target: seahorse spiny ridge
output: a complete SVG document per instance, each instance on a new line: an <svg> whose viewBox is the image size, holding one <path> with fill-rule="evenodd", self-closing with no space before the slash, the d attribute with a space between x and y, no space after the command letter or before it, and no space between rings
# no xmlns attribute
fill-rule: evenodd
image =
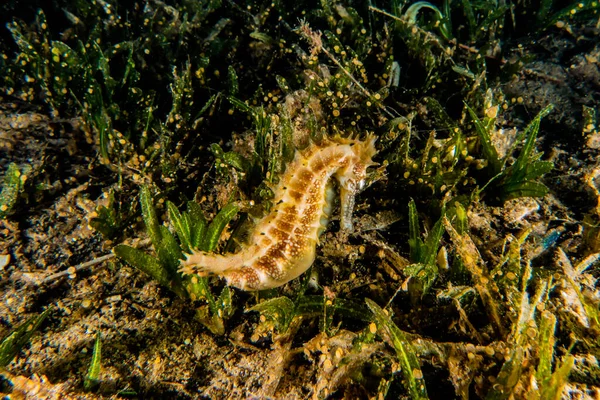
<svg viewBox="0 0 600 400"><path fill-rule="evenodd" d="M337 137L325 139L319 144L312 144L302 151L296 151L294 159L288 166L276 188L273 205L269 213L256 224L250 234L249 244L238 252L233 254L220 255L193 251L181 265L180 272L187 274L215 274L224 278L229 285L245 290L262 290L280 286L304 273L313 264L320 233L325 229L332 210L332 201L335 195L331 183L332 177L339 182L341 205L341 228L346 231L352 231L352 214L355 196L363 188L368 167L374 165L372 158L376 153L374 136L369 136L364 140Z"/></svg>

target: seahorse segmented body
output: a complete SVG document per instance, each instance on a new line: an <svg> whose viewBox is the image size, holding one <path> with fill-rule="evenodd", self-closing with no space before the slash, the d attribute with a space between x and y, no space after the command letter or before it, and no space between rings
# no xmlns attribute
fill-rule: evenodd
<svg viewBox="0 0 600 400"><path fill-rule="evenodd" d="M332 177L338 181L341 201L341 228L349 232L352 228L352 214L355 196L364 184L368 167L375 164L371 160L375 154L374 137L369 136L364 140L341 138L324 139L320 144L311 144L304 150L296 152L294 159L288 166L276 188L273 206L268 214L257 223L250 234L249 244L236 253L223 255L195 252L182 261L180 272L187 274L215 274L224 278L229 285L245 290L262 290L280 286L302 274L313 264L320 233L325 229L330 215L335 192L331 182Z"/></svg>

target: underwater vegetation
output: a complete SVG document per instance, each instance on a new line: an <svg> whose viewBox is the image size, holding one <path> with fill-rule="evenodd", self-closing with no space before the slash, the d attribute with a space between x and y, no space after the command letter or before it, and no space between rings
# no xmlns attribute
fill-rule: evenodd
<svg viewBox="0 0 600 400"><path fill-rule="evenodd" d="M306 397L435 398L451 393L456 398L559 399L562 393L598 392L599 321L597 280L597 216L591 211L583 221L562 217L581 228L577 245L562 241L565 228L541 219L551 208L552 175L556 159L543 139L555 128L547 119L556 109L550 102L523 107L523 98L509 98L502 90L507 81L520 79L528 56L512 50L527 38L574 30L576 26L597 23L599 6L596 1L569 3L547 0L539 2L351 2L218 1L56 1L25 6L18 0L0 6L7 19L0 46L2 102L34 105L56 123L73 125L79 145L93 147L95 156L87 161L88 186L82 189L95 205L88 222L110 261L111 272L131 267L167 290L155 292L176 305L165 308L169 319L208 332L236 351L249 347L271 349L270 364L260 394L284 398L292 386ZM308 271L283 286L247 293L230 287L217 277L180 272L182 260L191 253L231 255L248 247L253 224L279 209L277 188L297 153L334 138L339 141L376 139L374 160L356 193L353 216L335 211L318 239L316 260ZM56 194L41 182L42 168L27 159L11 160L1 161L0 221L21 221ZM111 395L151 395L153 389L123 381L111 392L102 387L104 366L119 362L105 349L103 330L94 330L93 351L72 390ZM39 328L57 323L50 306L9 331L0 344L0 367L15 391L27 392L27 385L18 385L9 364ZM191 375L177 380L186 396L207 384L202 371L190 365ZM595 127L595 111L585 108L586 126ZM160 341L173 344L179 332L165 332ZM327 189L337 193L345 188L341 178ZM306 375L285 372L309 369ZM335 210L349 206L330 202ZM177 306L192 312L175 314Z"/></svg>

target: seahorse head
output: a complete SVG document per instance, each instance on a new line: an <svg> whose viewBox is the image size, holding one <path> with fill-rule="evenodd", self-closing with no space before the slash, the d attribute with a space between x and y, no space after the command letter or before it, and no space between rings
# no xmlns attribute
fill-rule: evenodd
<svg viewBox="0 0 600 400"><path fill-rule="evenodd" d="M369 166L376 165L372 160L372 158L377 152L375 145L377 138L373 133L367 133L365 140L355 140L355 144L353 148L354 153L359 157L362 162Z"/></svg>
<svg viewBox="0 0 600 400"><path fill-rule="evenodd" d="M346 169L339 174L340 182L346 181L349 183L345 186L353 186L353 189L356 193L364 188L368 168L377 164L371 159L377 152L375 148L376 137L372 134L369 133L364 140L356 139L346 139L349 146L353 154L352 160L351 160Z"/></svg>
<svg viewBox="0 0 600 400"><path fill-rule="evenodd" d="M372 157L377 153L374 145L376 138L372 135L368 135L365 140L348 138L336 140L341 147L346 149L346 153L340 160L340 167L335 174L340 186L341 212L341 228L347 231L352 231L352 213L354 206L355 197L364 187L366 180L368 168L376 164L372 161Z"/></svg>

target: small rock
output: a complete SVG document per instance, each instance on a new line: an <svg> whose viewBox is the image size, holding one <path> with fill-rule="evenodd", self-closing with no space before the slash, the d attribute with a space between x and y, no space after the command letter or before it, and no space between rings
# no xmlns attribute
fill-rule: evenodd
<svg viewBox="0 0 600 400"><path fill-rule="evenodd" d="M3 254L1 255L0 256L0 270L3 270L5 266L6 266L9 264L10 260L10 254Z"/></svg>

